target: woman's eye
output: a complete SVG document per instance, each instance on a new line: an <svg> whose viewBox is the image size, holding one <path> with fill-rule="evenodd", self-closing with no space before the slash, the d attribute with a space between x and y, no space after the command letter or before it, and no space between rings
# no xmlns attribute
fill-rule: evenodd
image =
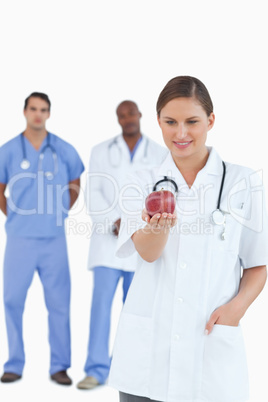
<svg viewBox="0 0 268 402"><path fill-rule="evenodd" d="M191 120L187 122L190 124L194 124L198 122L195 120Z"/></svg>
<svg viewBox="0 0 268 402"><path fill-rule="evenodd" d="M176 122L169 120L171 121L167 121L165 122L169 125L172 125Z"/></svg>

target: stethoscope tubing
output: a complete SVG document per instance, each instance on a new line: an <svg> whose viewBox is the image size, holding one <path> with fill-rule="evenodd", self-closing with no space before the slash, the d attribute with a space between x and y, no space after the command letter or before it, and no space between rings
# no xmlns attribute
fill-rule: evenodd
<svg viewBox="0 0 268 402"><path fill-rule="evenodd" d="M223 169L222 178L218 197L216 209L212 212L211 217L212 220L215 225L222 225L224 226L224 230L221 236L222 240L225 240L225 215L224 211L221 210L221 199L225 180L226 172L226 166L224 161L222 161ZM167 182L171 183L174 187L175 195L177 195L179 191L178 190L178 186L176 182L172 179L167 176L164 176L164 178L156 182L154 186L153 187L153 191L157 191L157 186L162 183Z"/></svg>
<svg viewBox="0 0 268 402"><path fill-rule="evenodd" d="M224 161L222 161L223 169L222 179L220 188L218 200L217 205L217 210L221 210L220 208L222 193L225 180L226 172L226 166Z"/></svg>
<svg viewBox="0 0 268 402"><path fill-rule="evenodd" d="M120 165L122 154L122 150L118 143L118 136L117 136L109 143L108 148L108 157L110 165L114 167L119 167ZM111 153L111 149L114 145L116 146L119 152L118 163L116 163L116 164L112 162ZM148 150L149 142L147 137L146 139L143 135L144 140L146 141L144 149L143 159L145 163L148 162Z"/></svg>
<svg viewBox="0 0 268 402"><path fill-rule="evenodd" d="M217 210L221 211L222 212L220 207L222 194L224 184L225 180L226 172L226 166L224 161L222 161L223 169L223 171L221 183L217 204ZM167 176L164 176L164 178L158 181L157 181L153 187L153 191L156 191L158 185L165 182L169 182L173 185L176 195L178 192L178 187L176 182L172 179Z"/></svg>
<svg viewBox="0 0 268 402"><path fill-rule="evenodd" d="M46 150L49 149L51 150L53 159L54 167L54 171L52 172L44 172L45 175L50 179L54 177L58 171L57 154L55 148L51 145L50 140L50 134L48 131L47 138L47 142L46 144L41 151L40 155L39 156L38 168L38 172L43 171L43 165L44 155ZM29 168L30 167L30 163L27 157L25 142L24 136L22 132L21 135L21 141L23 157L21 164L21 168L25 170Z"/></svg>
<svg viewBox="0 0 268 402"><path fill-rule="evenodd" d="M160 180L156 183L155 184L153 188L153 191L156 191L158 185L165 182L170 182L174 187L175 192L177 195L178 191L178 187L176 182L172 179L166 176L163 176L165 177L161 180Z"/></svg>

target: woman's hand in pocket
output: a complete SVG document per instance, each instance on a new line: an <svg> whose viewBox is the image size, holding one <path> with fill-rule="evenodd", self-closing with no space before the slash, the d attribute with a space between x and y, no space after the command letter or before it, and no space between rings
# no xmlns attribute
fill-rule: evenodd
<svg viewBox="0 0 268 402"><path fill-rule="evenodd" d="M237 299L234 299L228 303L221 306L214 311L211 315L209 320L206 325L205 332L207 334L211 333L212 329L215 324L232 326L236 327L238 326L240 321L244 314L244 312L239 304L236 300Z"/></svg>

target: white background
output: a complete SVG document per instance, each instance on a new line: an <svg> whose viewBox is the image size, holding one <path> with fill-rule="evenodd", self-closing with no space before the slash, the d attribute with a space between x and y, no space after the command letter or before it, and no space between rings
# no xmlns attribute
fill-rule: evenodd
<svg viewBox="0 0 268 402"><path fill-rule="evenodd" d="M161 144L161 134L156 122L155 104L159 93L168 80L177 75L193 75L202 80L209 89L215 107L216 123L209 135L208 145L214 145L224 160L249 166L262 171L265 185L268 177L267 143L267 99L268 87L267 38L268 34L265 1L229 0L222 1L212 0L134 0L75 0L20 0L0 1L0 146L25 128L23 113L24 100L33 90L48 93L52 103L51 117L46 128L64 138L76 147L86 166L92 145L121 132L115 117L115 108L123 99L131 99L137 102L143 115L142 131ZM52 383L48 378L49 350L47 340L47 317L39 278L35 277L27 299L24 320L26 363L23 380L14 384L0 384L0 400L12 402L22 398L34 398L40 401L73 400L118 401L117 391L105 386L93 391L79 391L74 386L65 388ZM82 379L87 345L92 277L86 269L89 240L85 235L72 232L68 236L69 252L72 282L72 368L68 371L75 383ZM267 291L266 288L242 320L248 356L251 387L251 402L268 402L267 373L262 364L268 360ZM7 360L7 348L2 299L0 304L0 367ZM82 195L74 215L83 231L83 222L90 222L84 211ZM119 289L114 303L112 341L121 307L121 289ZM4 217L1 213L0 222L0 260L2 264L5 241ZM82 187L85 181L85 172L82 177Z"/></svg>

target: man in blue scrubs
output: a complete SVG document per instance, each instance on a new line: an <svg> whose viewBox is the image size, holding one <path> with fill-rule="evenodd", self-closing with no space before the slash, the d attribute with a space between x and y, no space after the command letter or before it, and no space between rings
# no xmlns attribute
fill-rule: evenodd
<svg viewBox="0 0 268 402"><path fill-rule="evenodd" d="M73 146L46 130L46 121L50 115L50 100L46 94L34 92L25 101L24 114L27 124L25 131L0 147L0 208L7 217L6 226L7 239L4 262L4 300L9 352L9 357L4 366L4 373L1 378L1 382L13 382L21 378L25 362L24 348L22 334L22 321L26 296L36 270L43 285L45 299L49 320L49 340L51 353L50 366L51 379L62 385L70 385L72 382L66 371L70 366L70 325L69 321L70 299L70 279L64 227L64 220L78 197L80 185L80 176L84 169L83 163ZM5 189L9 188L9 198L5 196Z"/></svg>

